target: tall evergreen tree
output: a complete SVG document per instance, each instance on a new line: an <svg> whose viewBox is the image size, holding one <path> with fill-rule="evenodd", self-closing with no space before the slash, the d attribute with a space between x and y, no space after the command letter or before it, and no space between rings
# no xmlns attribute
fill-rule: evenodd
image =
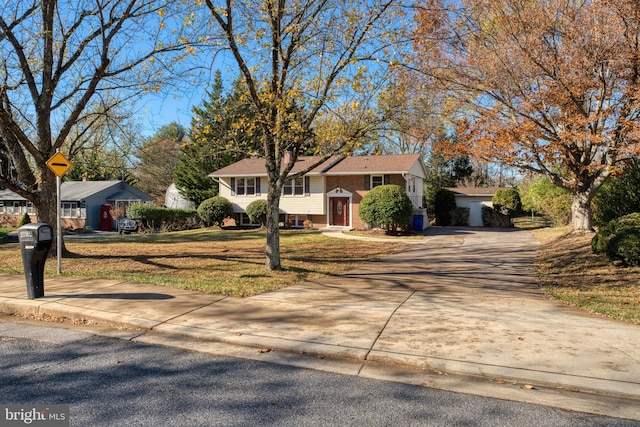
<svg viewBox="0 0 640 427"><path fill-rule="evenodd" d="M192 120L190 138L182 145L174 175L174 181L182 196L191 201L197 206L203 201L217 194L218 190L217 184L208 174L237 161L253 153L259 153L261 142L259 136L252 131L253 127L246 124L255 119L247 99L246 89L241 80L236 80L230 92L225 94L221 73L216 71L213 85L202 105L193 108L194 115Z"/></svg>

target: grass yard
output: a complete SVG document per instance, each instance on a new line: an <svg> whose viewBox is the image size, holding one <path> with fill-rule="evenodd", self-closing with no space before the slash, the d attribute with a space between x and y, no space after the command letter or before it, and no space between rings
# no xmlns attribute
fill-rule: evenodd
<svg viewBox="0 0 640 427"><path fill-rule="evenodd" d="M563 229L541 229L534 232L543 245L537 256L537 268L543 291L549 295L591 312L622 320L640 324L640 267L616 267L605 256L593 254L590 245L593 234L582 235L569 233L569 229Z"/></svg>
<svg viewBox="0 0 640 427"><path fill-rule="evenodd" d="M265 269L265 232L256 230L235 230L201 229L184 232L153 234L136 234L114 237L65 239L66 247L73 255L62 259L62 274L67 277L114 279L154 284L218 294L237 296L249 296L289 286L302 281L317 279L326 275L344 272L361 263L401 249L405 245L398 242L367 242L328 238L317 232L297 230L281 230L281 258L283 270L272 272ZM23 274L21 255L18 244L2 244L0 248L0 273ZM51 276L56 274L56 258L47 261L45 275Z"/></svg>

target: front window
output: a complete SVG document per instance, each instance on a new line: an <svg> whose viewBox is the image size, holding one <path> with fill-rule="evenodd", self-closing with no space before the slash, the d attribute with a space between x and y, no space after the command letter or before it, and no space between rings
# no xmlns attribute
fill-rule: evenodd
<svg viewBox="0 0 640 427"><path fill-rule="evenodd" d="M382 175L372 175L371 178L371 187L372 189L378 186L380 186L384 184L384 176Z"/></svg>
<svg viewBox="0 0 640 427"><path fill-rule="evenodd" d="M283 187L283 195L294 196L299 196L305 194L305 179L309 179L304 177L298 177L285 183Z"/></svg>
<svg viewBox="0 0 640 427"><path fill-rule="evenodd" d="M235 186L234 190L237 195L244 196L242 195L250 196L259 194L260 192L259 185L260 187L260 182L259 178L250 177L252 178L235 178Z"/></svg>
<svg viewBox="0 0 640 427"><path fill-rule="evenodd" d="M61 217L70 218L80 218L80 210L77 203L75 202L70 202L66 203L61 203Z"/></svg>

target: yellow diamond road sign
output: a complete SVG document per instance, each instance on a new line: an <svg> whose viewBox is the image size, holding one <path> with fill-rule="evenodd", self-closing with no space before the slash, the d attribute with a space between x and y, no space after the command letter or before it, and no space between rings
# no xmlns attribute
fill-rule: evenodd
<svg viewBox="0 0 640 427"><path fill-rule="evenodd" d="M55 175L61 178L71 167L71 164L61 152L58 152L50 158L46 163L48 167L52 170Z"/></svg>

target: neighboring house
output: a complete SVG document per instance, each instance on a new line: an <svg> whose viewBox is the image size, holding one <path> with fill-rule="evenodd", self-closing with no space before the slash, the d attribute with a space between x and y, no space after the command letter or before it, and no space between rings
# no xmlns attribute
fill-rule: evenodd
<svg viewBox="0 0 640 427"><path fill-rule="evenodd" d="M306 219L317 227L337 227L349 229L363 229L370 228L358 217L358 209L363 196L376 186L386 184L396 184L405 189L414 206L414 214L423 216L423 229L428 223L423 202L423 180L427 177L423 162L418 154L406 155L354 156L350 157L333 156L304 175L285 184L280 201L281 223L301 227ZM236 222L240 225L251 223L246 214L246 207L255 199L266 199L268 182L265 162L264 158L252 157L240 161L209 174L220 183L220 196L227 198L233 204ZM319 160L319 157L305 156L299 158L291 173L292 175L305 169Z"/></svg>
<svg viewBox="0 0 640 427"><path fill-rule="evenodd" d="M499 187L477 188L467 187L469 188L461 188L449 188L455 195L456 206L459 207L469 208L469 226L483 226L482 215L482 206L493 207L492 198Z"/></svg>
<svg viewBox="0 0 640 427"><path fill-rule="evenodd" d="M164 206L171 209L195 209L194 203L186 199L180 194L179 190L173 182L168 188L165 194Z"/></svg>
<svg viewBox="0 0 640 427"><path fill-rule="evenodd" d="M109 230L116 227L111 217L111 209L125 209L133 202L151 202L154 198L122 181L72 181L61 183L61 223L63 228L72 229L79 229L87 227L97 229ZM37 214L31 203L21 196L9 190L0 190L0 215L13 225L17 225L25 212L31 216L32 223L37 221ZM51 198L57 198L54 193Z"/></svg>

